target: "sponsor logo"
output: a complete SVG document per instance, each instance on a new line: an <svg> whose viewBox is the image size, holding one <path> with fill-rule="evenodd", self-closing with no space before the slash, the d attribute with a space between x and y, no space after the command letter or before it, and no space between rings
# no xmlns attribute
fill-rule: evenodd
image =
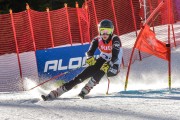
<svg viewBox="0 0 180 120"><path fill-rule="evenodd" d="M69 61L63 61L63 59L55 60L46 61L45 63L44 70L45 73L49 71L58 71L70 69L74 69L82 66L85 67L87 67L87 65L85 65L86 57L77 57L73 58L70 58ZM100 56L96 56L96 58L98 57Z"/></svg>
<svg viewBox="0 0 180 120"><path fill-rule="evenodd" d="M114 74L117 74L117 69L110 68L109 71L110 72Z"/></svg>
<svg viewBox="0 0 180 120"><path fill-rule="evenodd" d="M117 41L115 41L113 45L115 49L119 50L120 47L120 43Z"/></svg>
<svg viewBox="0 0 180 120"><path fill-rule="evenodd" d="M101 46L101 50L112 50L112 46Z"/></svg>
<svg viewBox="0 0 180 120"><path fill-rule="evenodd" d="M63 59L55 60L46 61L45 63L44 72L48 72L48 70L53 70L54 71L61 70L74 69L78 67L80 67L85 64L86 57L78 57L74 58L70 58L68 62L68 65L63 66Z"/></svg>

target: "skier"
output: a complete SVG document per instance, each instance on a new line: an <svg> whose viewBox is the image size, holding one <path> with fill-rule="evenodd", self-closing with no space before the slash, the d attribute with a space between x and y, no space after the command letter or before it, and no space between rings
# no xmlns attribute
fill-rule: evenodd
<svg viewBox="0 0 180 120"><path fill-rule="evenodd" d="M44 101L48 100L49 99L54 99L60 96L64 93L72 89L76 85L81 83L88 78L90 78L89 82L84 86L78 96L84 99L85 95L87 95L94 86L99 83L99 82L104 75L107 74L108 77L114 76L118 74L120 67L120 66L122 59L122 47L121 42L118 36L114 34L113 35L114 27L112 21L105 19L106 20L102 20L98 26L98 29L99 35L93 39L90 46L88 51L86 53L86 58L87 56L86 62L89 66L83 70L83 72L78 75L72 80L59 87L55 90L51 91L47 96L43 95L41 96ZM94 53L97 48L100 50L100 54L98 59L95 59L94 57Z"/></svg>

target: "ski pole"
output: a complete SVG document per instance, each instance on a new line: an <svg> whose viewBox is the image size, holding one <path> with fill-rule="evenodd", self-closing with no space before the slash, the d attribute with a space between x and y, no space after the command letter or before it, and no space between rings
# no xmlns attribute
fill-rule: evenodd
<svg viewBox="0 0 180 120"><path fill-rule="evenodd" d="M43 82L33 87L28 90L29 91L44 84L59 77L71 72L80 68L82 67L78 67L78 68L67 71L68 72L61 73ZM82 68L84 66L83 64Z"/></svg>
<svg viewBox="0 0 180 120"><path fill-rule="evenodd" d="M106 77L108 81L108 85L106 93L107 96L108 94L110 84L110 80L107 75ZM119 69L117 74L121 71Z"/></svg>
<svg viewBox="0 0 180 120"><path fill-rule="evenodd" d="M109 76L106 76L108 81L108 85L106 93L107 96L108 94L110 82L109 78L107 77Z"/></svg>
<svg viewBox="0 0 180 120"><path fill-rule="evenodd" d="M107 96L108 94L110 84L110 80L108 76L106 74L106 77L108 81L108 85L106 93ZM120 72L119 70L117 74Z"/></svg>

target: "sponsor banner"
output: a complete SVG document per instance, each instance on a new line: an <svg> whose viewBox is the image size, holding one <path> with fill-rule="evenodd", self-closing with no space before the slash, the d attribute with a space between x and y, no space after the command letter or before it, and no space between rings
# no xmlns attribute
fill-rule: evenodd
<svg viewBox="0 0 180 120"><path fill-rule="evenodd" d="M67 74L69 75L65 77L69 79L70 79L78 74L83 70L82 66L85 67L85 59L86 61L85 53L89 48L89 44L87 44L85 45L73 46L56 48L41 50L37 50L36 52L37 64L38 70L38 74L40 79L49 78L53 77L61 73L67 72L74 73L71 75L72 74ZM98 49L95 53L95 55L98 55L99 53ZM64 80L67 81L69 80Z"/></svg>

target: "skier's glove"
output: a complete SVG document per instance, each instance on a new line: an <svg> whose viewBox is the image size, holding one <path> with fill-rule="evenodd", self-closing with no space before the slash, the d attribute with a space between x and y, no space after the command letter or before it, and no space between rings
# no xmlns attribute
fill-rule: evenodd
<svg viewBox="0 0 180 120"><path fill-rule="evenodd" d="M86 59L86 63L90 66L94 65L96 63L96 59L94 57L90 57Z"/></svg>
<svg viewBox="0 0 180 120"><path fill-rule="evenodd" d="M103 72L107 73L110 67L109 63L107 62L106 62L101 66L100 70L105 71Z"/></svg>

